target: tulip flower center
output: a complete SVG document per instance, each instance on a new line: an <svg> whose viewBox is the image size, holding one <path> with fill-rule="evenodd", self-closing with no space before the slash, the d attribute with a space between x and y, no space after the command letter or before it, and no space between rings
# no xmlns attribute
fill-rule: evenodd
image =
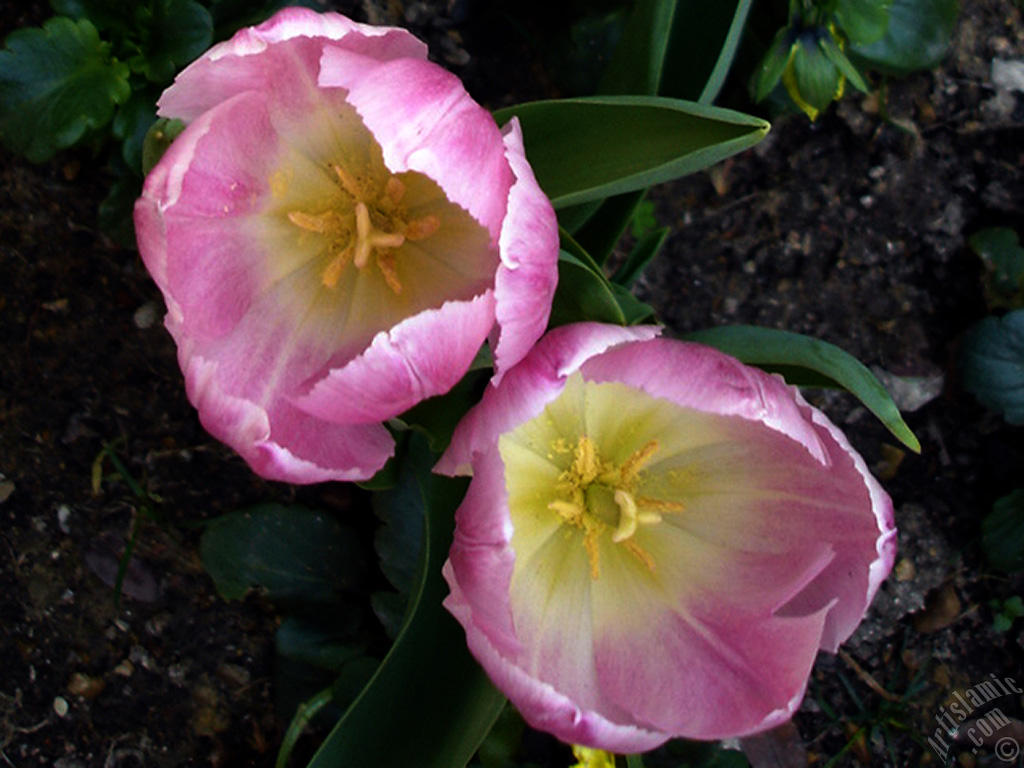
<svg viewBox="0 0 1024 768"><path fill-rule="evenodd" d="M330 170L341 193L333 206L322 212L312 213L300 209L287 212L289 222L302 229L325 237L325 265L320 273L323 286L332 289L336 287L344 270L350 265L362 271L372 262L376 264L387 285L395 295L403 292L395 262L395 251L407 241L425 240L441 227L441 220L434 214L412 219L402 204L407 185L396 175L382 173L354 174L338 163L330 163Z"/></svg>
<svg viewBox="0 0 1024 768"><path fill-rule="evenodd" d="M683 504L649 498L635 493L643 467L659 449L658 441L650 441L619 464L601 461L595 441L582 434L574 447L568 447L561 437L552 444L552 450L558 453L572 452L571 464L560 476L556 489L564 497L548 503L548 508L558 514L565 523L584 531L583 541L589 561L591 577L596 580L600 573L599 538L609 532L612 543L621 544L650 570L654 571L654 563L649 554L632 539L639 526L659 524L662 520L662 513L683 511Z"/></svg>

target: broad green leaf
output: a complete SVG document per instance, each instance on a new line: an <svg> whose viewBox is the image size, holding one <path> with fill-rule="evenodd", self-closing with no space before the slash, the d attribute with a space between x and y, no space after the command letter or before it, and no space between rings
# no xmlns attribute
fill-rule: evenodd
<svg viewBox="0 0 1024 768"><path fill-rule="evenodd" d="M1024 304L1024 249L1021 245L1016 231L1006 227L981 229L969 238L969 246L983 260L986 270L984 281L987 302L991 308L1021 308Z"/></svg>
<svg viewBox="0 0 1024 768"><path fill-rule="evenodd" d="M99 31L121 35L130 34L133 18L131 13L126 13L126 8L124 0L51 0L50 5L58 16L66 16L76 21L84 19L92 23Z"/></svg>
<svg viewBox="0 0 1024 768"><path fill-rule="evenodd" d="M124 103L130 95L128 67L111 57L109 44L101 40L95 27L87 20L74 21L63 17L54 17L41 27L16 30L7 37L5 50L0 51L0 140L10 149L34 162L49 160L57 150L71 146L88 132L105 126L112 118L115 105Z"/></svg>
<svg viewBox="0 0 1024 768"><path fill-rule="evenodd" d="M348 662L365 654L368 646L367 639L355 636L359 624L358 613L353 606L341 605L311 616L299 615L286 616L275 633L275 647L277 654L299 662L335 672Z"/></svg>
<svg viewBox="0 0 1024 768"><path fill-rule="evenodd" d="M652 260L656 257L671 231L667 228L662 228L647 233L637 242L631 252L611 277L612 283L629 288L640 276Z"/></svg>
<svg viewBox="0 0 1024 768"><path fill-rule="evenodd" d="M900 76L937 66L945 55L959 10L958 0L893 0L889 10L890 19L884 36L869 45L853 45L850 50L850 58L861 67L874 69L884 73Z"/></svg>
<svg viewBox="0 0 1024 768"><path fill-rule="evenodd" d="M961 343L959 360L963 386L985 406L1000 411L1010 424L1024 424L1024 309L1013 311L1002 318L986 317L967 331Z"/></svg>
<svg viewBox="0 0 1024 768"><path fill-rule="evenodd" d="M448 393L425 400L399 416L400 421L428 435L432 449L442 451L447 447L455 428L468 409L478 401L490 377L492 365L469 371Z"/></svg>
<svg viewBox="0 0 1024 768"><path fill-rule="evenodd" d="M920 443L904 421L890 395L869 369L851 355L829 343L795 333L752 326L737 325L719 327L689 334L684 338L714 347L747 363L771 371L780 373L792 384L808 386L830 386L845 389L857 397L902 443L915 452L921 452ZM800 378L800 373L811 373L811 378L805 381Z"/></svg>
<svg viewBox="0 0 1024 768"><path fill-rule="evenodd" d="M771 127L761 119L732 111L659 97L606 96L600 97L534 102L507 108L495 114L500 124L517 115L522 125L527 154L538 181L557 209L638 190L695 172L757 144Z"/></svg>
<svg viewBox="0 0 1024 768"><path fill-rule="evenodd" d="M144 140L142 150L142 169L143 175L147 175L158 162L174 140L185 129L185 124L180 120L172 118L159 118L149 127Z"/></svg>
<svg viewBox="0 0 1024 768"><path fill-rule="evenodd" d="M361 543L352 530L325 513L299 506L264 504L245 511L230 513L212 522L203 533L200 550L203 566L213 579L220 595L226 599L241 599L254 587L261 588L269 600L281 604L304 605L322 605L336 602L341 591L355 586L365 570L366 560Z"/></svg>
<svg viewBox="0 0 1024 768"><path fill-rule="evenodd" d="M626 325L626 319L607 280L583 261L565 250L560 250L558 263L559 279L552 307L550 326L555 327L581 321L592 321Z"/></svg>
<svg viewBox="0 0 1024 768"><path fill-rule="evenodd" d="M407 484L423 506L426 527L423 564L411 595L409 616L394 645L372 679L333 730L309 763L308 768L410 768L459 768L469 761L506 702L469 654L463 630L441 605L448 591L440 572L452 540L454 511L464 495L467 483L430 474L435 459L422 438L413 437L407 466L403 469L401 482Z"/></svg>
<svg viewBox="0 0 1024 768"><path fill-rule="evenodd" d="M136 12L137 26L140 32L140 54L129 62L133 70L140 72L149 80L156 83L166 83L173 79L175 72L190 62L209 47L213 40L213 23L209 11L194 0L152 0L149 4L139 7Z"/></svg>
<svg viewBox="0 0 1024 768"><path fill-rule="evenodd" d="M889 7L892 0L837 0L835 7L835 15L847 39L854 45L868 45L879 40L885 35L890 20Z"/></svg>
<svg viewBox="0 0 1024 768"><path fill-rule="evenodd" d="M1024 489L1018 489L996 501L991 512L982 520L982 548L987 558L995 568L1008 573L1024 570Z"/></svg>
<svg viewBox="0 0 1024 768"><path fill-rule="evenodd" d="M602 93L656 95L693 100L707 105L714 101L730 68L752 0L722 0L718 2L703 0L641 0L634 5L621 40L613 54L600 89Z"/></svg>

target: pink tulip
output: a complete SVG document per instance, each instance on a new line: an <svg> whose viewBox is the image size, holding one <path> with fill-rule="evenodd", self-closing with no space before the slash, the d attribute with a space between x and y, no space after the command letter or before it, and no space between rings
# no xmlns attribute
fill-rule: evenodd
<svg viewBox="0 0 1024 768"><path fill-rule="evenodd" d="M437 471L474 476L457 515L457 528L445 574L452 591L445 604L465 628L470 650L533 727L549 731L566 742L622 753L648 750L671 738L717 739L753 734L789 720L801 701L817 650L834 651L853 632L893 563L895 544L892 503L839 430L781 380L702 345L656 338L655 329L580 324L557 329L544 338L462 421Z"/></svg>
<svg viewBox="0 0 1024 768"><path fill-rule="evenodd" d="M403 29L359 25L342 16L290 8L258 27L242 30L189 66L159 100L159 113L189 124L150 174L135 211L139 248L168 305L166 325L176 341L188 393L206 429L238 451L263 477L299 483L369 478L393 452L392 438L382 423L422 400L448 391L464 374L484 341L490 338L499 375L529 351L546 326L557 275L558 234L554 213L526 161L517 121L500 130L488 113L470 98L456 77L426 60L426 47Z"/></svg>

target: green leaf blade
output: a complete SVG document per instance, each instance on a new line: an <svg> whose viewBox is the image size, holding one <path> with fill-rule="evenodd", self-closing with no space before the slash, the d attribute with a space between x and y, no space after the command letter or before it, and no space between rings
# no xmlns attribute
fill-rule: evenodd
<svg viewBox="0 0 1024 768"><path fill-rule="evenodd" d="M769 123L746 114L672 99L636 96L608 96L591 98L533 102L501 110L494 116L501 123L518 116L522 126L527 153L540 186L558 209L641 189L704 169L759 142L769 130Z"/></svg>
<svg viewBox="0 0 1024 768"><path fill-rule="evenodd" d="M493 686L467 649L464 631L441 605L448 591L440 571L451 543L455 510L464 494L467 482L433 476L430 471L436 458L421 437L414 437L410 446L410 459L400 478L421 501L426 523L424 562L411 596L410 613L390 652L367 685L313 757L307 768L355 768L362 765L377 768L458 768L469 761L505 704L504 696Z"/></svg>
<svg viewBox="0 0 1024 768"><path fill-rule="evenodd" d="M110 55L110 46L101 40L95 26L87 20L73 21L62 16L47 20L43 27L17 30L7 37L5 50L0 51L0 140L13 151L25 155L32 163L49 160L57 150L71 146L90 131L103 127L112 119L115 105L124 103L130 95L128 68Z"/></svg>
<svg viewBox="0 0 1024 768"><path fill-rule="evenodd" d="M220 517L209 525L201 540L200 553L204 568L212 577L221 596L227 599L242 599L254 586L262 589L268 599L279 604L312 606L336 603L340 591L354 587L364 572L366 560L361 543L350 529L324 513L299 506L265 504Z"/></svg>
<svg viewBox="0 0 1024 768"><path fill-rule="evenodd" d="M751 326L738 325L721 327L688 334L685 339L712 346L747 363L772 371L788 373L787 382L800 383L798 376L803 372L810 375L809 386L837 386L855 395L905 446L918 453L922 450L919 441L903 420L901 415L891 396L869 369L852 356L832 344L795 333Z"/></svg>
<svg viewBox="0 0 1024 768"><path fill-rule="evenodd" d="M996 568L1004 572L1011 573L1024 570L1024 489L1017 489L1010 494L997 500L991 512L982 520L982 548L991 564Z"/></svg>

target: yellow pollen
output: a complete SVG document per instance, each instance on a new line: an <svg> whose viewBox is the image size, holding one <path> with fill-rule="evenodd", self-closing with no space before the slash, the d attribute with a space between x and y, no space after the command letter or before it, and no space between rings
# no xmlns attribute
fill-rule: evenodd
<svg viewBox="0 0 1024 768"><path fill-rule="evenodd" d="M660 447L657 441L651 441L633 453L619 466L601 461L595 442L589 436L579 436L575 447L571 448L562 437L557 439L551 445L552 454L572 453L572 459L567 469L561 473L556 488L564 497L548 503L548 509L558 514L566 524L582 530L584 547L588 558L591 578L596 580L600 573L600 538L608 530L613 543L620 544L651 572L655 569L654 558L633 539L640 527L662 523L664 514L684 511L681 503L661 500L636 494L643 468ZM618 513L614 525L607 517L611 513L600 496L590 497L587 490L592 486L603 488L602 494L609 491Z"/></svg>

